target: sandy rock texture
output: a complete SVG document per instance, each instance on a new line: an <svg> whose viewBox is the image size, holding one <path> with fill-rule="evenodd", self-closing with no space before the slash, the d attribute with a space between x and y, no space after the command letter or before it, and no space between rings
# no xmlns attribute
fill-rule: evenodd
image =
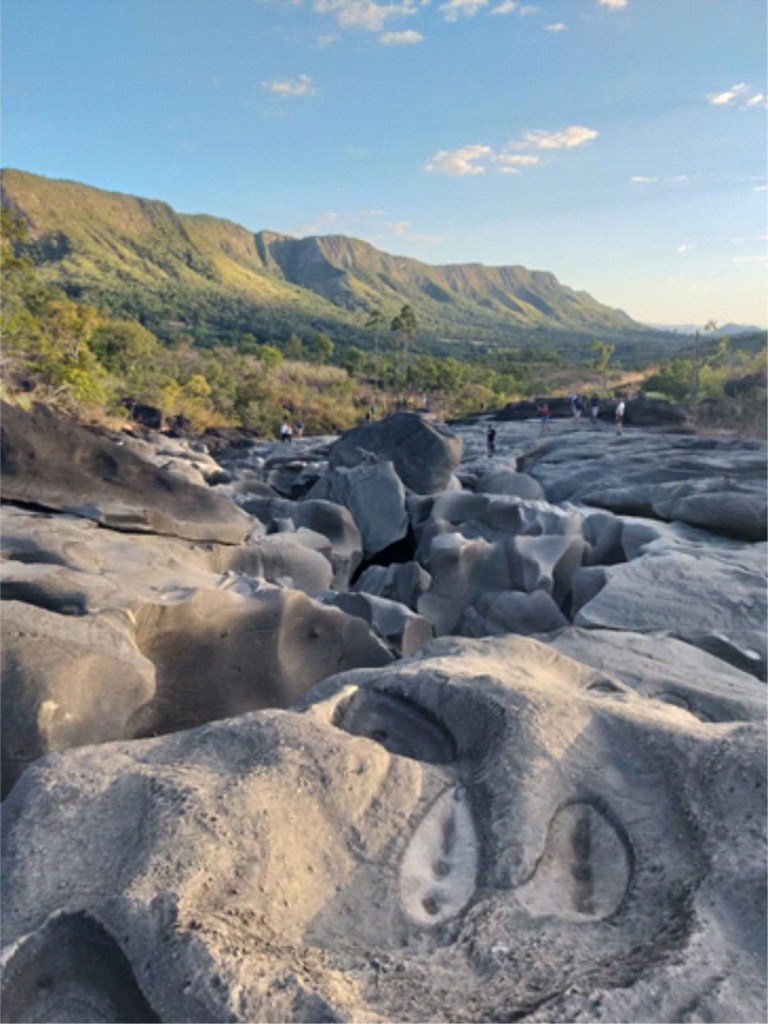
<svg viewBox="0 0 768 1024"><path fill-rule="evenodd" d="M765 445L649 428L555 420L545 435L536 419L499 419L496 456L487 457L483 419L447 427L411 413L364 425L338 438L299 438L289 445L216 436L215 459L201 442L61 429L72 456L71 473L48 413L11 411L3 473L3 942L3 1021L458 1021L751 1022L766 1018L766 640Z"/></svg>

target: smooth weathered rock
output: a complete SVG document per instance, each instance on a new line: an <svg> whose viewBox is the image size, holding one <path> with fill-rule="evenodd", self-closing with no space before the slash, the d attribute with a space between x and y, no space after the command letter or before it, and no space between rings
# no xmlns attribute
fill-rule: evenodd
<svg viewBox="0 0 768 1024"><path fill-rule="evenodd" d="M674 547L657 541L643 556L626 563L605 568L605 584L596 595L580 607L574 619L574 625L590 628L625 628L628 623L638 633L668 630L677 637L709 652L718 640L722 645L721 657L742 669L746 668L764 679L766 670L766 645L764 629L766 621L765 552L729 549L724 555L701 548Z"/></svg>
<svg viewBox="0 0 768 1024"><path fill-rule="evenodd" d="M434 628L429 620L413 612L406 606L395 601L365 593L328 594L324 602L340 608L347 614L361 618L374 628L377 634L387 640L394 648L398 654L407 655L434 638Z"/></svg>
<svg viewBox="0 0 768 1024"><path fill-rule="evenodd" d="M132 636L129 622L105 615L82 617L66 615L18 601L4 600L0 629L2 637L2 770L3 794L7 793L23 770L34 760L53 750L133 736L132 722L138 711L156 696L155 665L140 652Z"/></svg>
<svg viewBox="0 0 768 1024"><path fill-rule="evenodd" d="M420 494L435 493L446 488L453 472L459 465L462 447L460 439L444 425L413 413L396 413L380 421L363 424L344 433L330 449L329 460L332 467L354 467L371 459L393 463L396 472L406 487Z"/></svg>
<svg viewBox="0 0 768 1024"><path fill-rule="evenodd" d="M540 483L528 474L505 468L498 468L494 467L481 474L477 481L476 488L478 492L484 493L509 495L527 499L545 499L545 492Z"/></svg>
<svg viewBox="0 0 768 1024"><path fill-rule="evenodd" d="M764 888L765 731L754 723L715 725L638 693L534 640L510 637L479 640L442 639L395 665L343 673L315 687L296 711L261 711L159 739L56 753L24 774L6 807L3 931L11 967L5 978L19 1019L39 1019L52 996L35 982L50 958L54 989L71 1020L77 992L101 1007L105 987L121 1019L266 1021L347 1020L458 1020L524 1019L683 1020L693 1004L710 1020L761 1020L765 1009ZM100 946L102 971L73 952Z"/></svg>
<svg viewBox="0 0 768 1024"><path fill-rule="evenodd" d="M349 510L340 504L324 500L308 499L296 502L278 498L258 497L247 500L246 509L257 517L270 530L283 530L289 522L294 529L304 527L327 537L331 548L331 560L334 570L333 587L338 590L346 590L362 559L363 549L361 535Z"/></svg>
<svg viewBox="0 0 768 1024"><path fill-rule="evenodd" d="M428 590L431 580L430 574L415 561L400 563L393 563L388 566L371 565L361 574L351 589L390 599L415 610L420 595Z"/></svg>
<svg viewBox="0 0 768 1024"><path fill-rule="evenodd" d="M751 675L665 633L644 634L623 630L584 629L570 626L547 640L558 650L583 663L605 672L649 698L679 707L703 721L719 722L762 721L766 718L766 691ZM608 693L612 684L606 683Z"/></svg>
<svg viewBox="0 0 768 1024"><path fill-rule="evenodd" d="M36 405L30 414L8 403L2 403L2 482L3 500L20 502L77 514L117 529L168 534L194 540L208 540L234 544L242 541L252 526L249 517L232 502L206 488L194 486L153 466L118 444L79 425L56 417L45 407Z"/></svg>
<svg viewBox="0 0 768 1024"><path fill-rule="evenodd" d="M322 499L345 506L350 512L362 538L364 555L368 558L380 552L405 536L408 529L408 520L405 507L405 493L403 485L391 462L379 463L331 470L314 485L306 497L312 499Z"/></svg>

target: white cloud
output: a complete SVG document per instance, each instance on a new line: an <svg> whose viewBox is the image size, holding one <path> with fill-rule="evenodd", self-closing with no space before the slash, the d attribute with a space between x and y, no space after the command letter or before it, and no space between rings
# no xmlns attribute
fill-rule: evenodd
<svg viewBox="0 0 768 1024"><path fill-rule="evenodd" d="M565 23L560 22L551 24L545 26L546 30L552 32L558 33L564 31L566 27Z"/></svg>
<svg viewBox="0 0 768 1024"><path fill-rule="evenodd" d="M439 6L438 10L443 13L445 20L453 23L461 18L471 18L480 10L488 4L489 0L449 0Z"/></svg>
<svg viewBox="0 0 768 1024"><path fill-rule="evenodd" d="M616 10L624 8L628 6L628 0L598 0L598 4L609 9Z"/></svg>
<svg viewBox="0 0 768 1024"><path fill-rule="evenodd" d="M408 31L392 31L383 33L379 38L379 42L383 45L411 45L416 44L422 41L424 37L417 31L410 30Z"/></svg>
<svg viewBox="0 0 768 1024"><path fill-rule="evenodd" d="M761 192L768 191L768 185L759 185L761 186L756 186L752 189L757 192Z"/></svg>
<svg viewBox="0 0 768 1024"><path fill-rule="evenodd" d="M262 87L274 93L283 97L309 95L315 95L315 90L313 86L311 78L306 74L302 74L293 79L274 80L261 83Z"/></svg>
<svg viewBox="0 0 768 1024"><path fill-rule="evenodd" d="M442 241L442 237L437 235L427 235L414 233L410 230L412 226L411 222L406 220L389 222L385 225L395 237L432 244Z"/></svg>
<svg viewBox="0 0 768 1024"><path fill-rule="evenodd" d="M490 15L503 15L511 13L518 7L516 0L505 0L490 11Z"/></svg>
<svg viewBox="0 0 768 1024"><path fill-rule="evenodd" d="M519 7L518 13L522 16L532 15L540 12L541 9L535 5L526 5Z"/></svg>
<svg viewBox="0 0 768 1024"><path fill-rule="evenodd" d="M678 184L686 182L690 180L688 175L682 174L664 178L657 176L651 176L637 175L630 177L629 182L634 184L667 183L673 183Z"/></svg>
<svg viewBox="0 0 768 1024"><path fill-rule="evenodd" d="M688 243L686 242L681 244L677 248L677 253L682 254L688 252L693 251L696 247L695 243Z"/></svg>
<svg viewBox="0 0 768 1024"><path fill-rule="evenodd" d="M561 131L549 133L542 131L534 131L526 133L521 140L514 141L509 144L509 148L516 149L549 149L572 148L579 146L591 141L598 136L598 131L582 126L572 125Z"/></svg>
<svg viewBox="0 0 768 1024"><path fill-rule="evenodd" d="M417 0L404 0L398 3L380 3L373 0L314 0L313 8L317 13L333 15L340 27L358 29L375 32L381 31L388 20L392 18L407 16L415 14L418 6Z"/></svg>
<svg viewBox="0 0 768 1024"><path fill-rule="evenodd" d="M501 173L512 174L520 173L520 168L526 166L532 166L540 163L540 157L529 154L523 155L503 152L495 154L491 157L491 162L498 165Z"/></svg>
<svg viewBox="0 0 768 1024"><path fill-rule="evenodd" d="M754 93L752 87L746 83L742 82L735 84L728 89L720 93L710 94L706 98L712 106L735 106L741 109L755 108L760 107L764 109L768 108L765 93Z"/></svg>
<svg viewBox="0 0 768 1024"><path fill-rule="evenodd" d="M478 165L477 161L490 157L493 151L489 145L468 145L452 151L444 150L439 151L432 156L424 166L424 170L455 176L477 175L485 173L485 166Z"/></svg>

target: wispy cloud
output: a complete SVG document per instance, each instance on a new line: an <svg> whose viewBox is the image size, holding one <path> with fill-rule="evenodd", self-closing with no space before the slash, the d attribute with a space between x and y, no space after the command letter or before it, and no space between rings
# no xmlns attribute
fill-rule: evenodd
<svg viewBox="0 0 768 1024"><path fill-rule="evenodd" d="M688 175L682 174L664 178L657 176L634 175L629 178L629 182L633 184L675 183L677 184L686 182L690 180Z"/></svg>
<svg viewBox="0 0 768 1024"><path fill-rule="evenodd" d="M613 10L618 10L628 6L628 0L598 0L598 5Z"/></svg>
<svg viewBox="0 0 768 1024"><path fill-rule="evenodd" d="M520 16L526 16L535 14L540 12L540 7L533 4L521 4L515 0L505 0L493 8L489 13L492 15L505 15L515 13Z"/></svg>
<svg viewBox="0 0 768 1024"><path fill-rule="evenodd" d="M379 39L380 44L388 46L393 45L411 45L416 44L422 41L424 37L419 32L411 30L405 31L391 31L383 33Z"/></svg>
<svg viewBox="0 0 768 1024"><path fill-rule="evenodd" d="M598 136L598 131L582 126L574 125L560 131L549 133L542 131L527 132L521 139L510 143L508 148L521 149L550 149L573 148L591 141Z"/></svg>
<svg viewBox="0 0 768 1024"><path fill-rule="evenodd" d="M765 94L755 92L751 86L744 82L733 84L729 89L719 93L708 94L707 99L712 106L733 106L741 109L760 108L767 109L768 105Z"/></svg>
<svg viewBox="0 0 768 1024"><path fill-rule="evenodd" d="M549 24L545 26L546 30L551 32L558 33L567 29L565 23L557 22L558 23Z"/></svg>
<svg viewBox="0 0 768 1024"><path fill-rule="evenodd" d="M493 151L489 145L467 145L451 151L447 150L440 150L431 157L424 166L424 170L455 176L479 175L485 173L485 167L476 163L484 158L492 157Z"/></svg>
<svg viewBox="0 0 768 1024"><path fill-rule="evenodd" d="M695 250L696 244L694 243L684 242L677 247L677 253L682 254Z"/></svg>
<svg viewBox="0 0 768 1024"><path fill-rule="evenodd" d="M441 242L443 237L436 235L428 235L415 233L411 231L412 225L410 221L404 220L387 222L386 226L395 237L430 244L435 244Z"/></svg>
<svg viewBox="0 0 768 1024"><path fill-rule="evenodd" d="M314 0L313 9L318 13L332 15L340 27L376 32L382 31L386 23L391 19L415 14L419 6L418 0L404 0L392 3L381 3L374 0Z"/></svg>
<svg viewBox="0 0 768 1024"><path fill-rule="evenodd" d="M316 95L310 76L301 73L298 77L291 79L274 80L261 83L262 87L282 97Z"/></svg>
<svg viewBox="0 0 768 1024"><path fill-rule="evenodd" d="M443 15L446 21L454 22L462 18L470 18L477 14L481 9L487 6L489 0L448 0L437 8Z"/></svg>
<svg viewBox="0 0 768 1024"><path fill-rule="evenodd" d="M534 152L520 152L526 150L546 150L569 149L585 144L598 136L597 131L581 126L571 126L561 131L549 133L542 131L527 132L521 139L514 139L498 150L484 144L467 145L453 150L441 150L434 154L423 166L425 171L457 176L475 176L483 174L489 166L504 174L518 174L522 168L540 164L541 157Z"/></svg>
<svg viewBox="0 0 768 1024"><path fill-rule="evenodd" d="M538 156L530 154L513 154L502 152L491 156L491 162L498 166L500 173L511 174L519 174L521 168L527 166L532 166L537 164L541 161Z"/></svg>

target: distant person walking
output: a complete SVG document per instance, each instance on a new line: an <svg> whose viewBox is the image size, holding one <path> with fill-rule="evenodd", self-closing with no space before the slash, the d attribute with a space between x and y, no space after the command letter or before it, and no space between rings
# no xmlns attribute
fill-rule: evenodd
<svg viewBox="0 0 768 1024"><path fill-rule="evenodd" d="M600 402L598 396L593 395L590 400L589 408L590 412L590 420L593 426L597 426L600 409Z"/></svg>
<svg viewBox="0 0 768 1024"><path fill-rule="evenodd" d="M302 421L299 419L297 419L294 424L296 432L296 436L300 438L303 437L304 426Z"/></svg>
<svg viewBox="0 0 768 1024"><path fill-rule="evenodd" d="M489 426L487 433L487 453L489 457L493 457L496 450L496 430L493 426Z"/></svg>
<svg viewBox="0 0 768 1024"><path fill-rule="evenodd" d="M616 433L618 435L622 434L626 408L625 401L620 398L616 406L615 413Z"/></svg>
<svg viewBox="0 0 768 1024"><path fill-rule="evenodd" d="M580 421L584 405L582 397L578 394L574 393L571 397L572 416L577 423Z"/></svg>
<svg viewBox="0 0 768 1024"><path fill-rule="evenodd" d="M280 439L285 443L291 443L293 431L289 422L285 419L282 423L280 429Z"/></svg>
<svg viewBox="0 0 768 1024"><path fill-rule="evenodd" d="M538 409L541 421L541 429L542 433L549 431L550 417L550 408L547 402L544 401L539 404Z"/></svg>

